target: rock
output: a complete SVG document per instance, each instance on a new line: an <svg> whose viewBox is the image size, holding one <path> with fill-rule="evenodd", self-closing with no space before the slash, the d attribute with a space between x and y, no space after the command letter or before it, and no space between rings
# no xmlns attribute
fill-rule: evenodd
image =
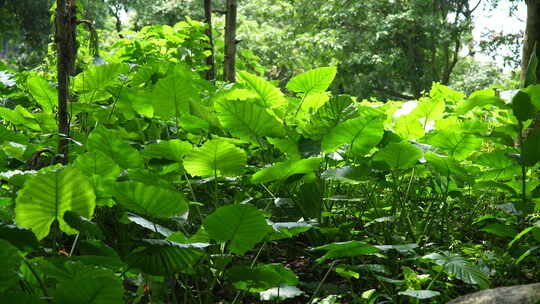
<svg viewBox="0 0 540 304"><path fill-rule="evenodd" d="M540 303L540 283L534 283L536 284L520 285L503 287L485 290L463 296L462 296L447 303L448 304L535 304Z"/></svg>

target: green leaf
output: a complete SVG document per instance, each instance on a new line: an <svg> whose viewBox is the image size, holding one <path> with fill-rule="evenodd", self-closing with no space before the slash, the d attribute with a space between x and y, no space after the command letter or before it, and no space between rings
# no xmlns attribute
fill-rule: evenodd
<svg viewBox="0 0 540 304"><path fill-rule="evenodd" d="M280 264L270 264L266 265L257 265L256 267L240 266L235 266L227 271L227 277L237 289L253 292L261 292L271 288L279 286L282 284L292 285L293 286L298 284L299 280L292 270L289 269Z"/></svg>
<svg viewBox="0 0 540 304"><path fill-rule="evenodd" d="M242 139L248 140L258 145L258 139L262 137L284 137L285 131L281 123L264 108L249 100L228 100L224 99L216 102L215 106L219 120L224 127L233 135Z"/></svg>
<svg viewBox="0 0 540 304"><path fill-rule="evenodd" d="M514 243L518 241L525 235L529 232L534 229L539 229L535 226L531 226L524 229L513 238L511 242L510 241L507 247L510 248L512 247Z"/></svg>
<svg viewBox="0 0 540 304"><path fill-rule="evenodd" d="M262 102L262 105L267 108L278 108L282 106L286 105L287 102L282 92L276 87L268 81L262 78L244 71L239 72L240 79L245 85L247 87L256 93L258 97Z"/></svg>
<svg viewBox="0 0 540 304"><path fill-rule="evenodd" d="M92 131L88 137L87 146L90 151L101 151L123 168L138 168L143 167L143 162L142 158L137 150L121 139L121 136L118 131L105 128L101 126L98 126Z"/></svg>
<svg viewBox="0 0 540 304"><path fill-rule="evenodd" d="M383 120L382 116L374 116L360 117L351 119L341 123L331 130L329 134L323 137L322 148L324 152L334 152L344 145L349 145L349 149L354 155L361 156L368 152L380 142L384 133Z"/></svg>
<svg viewBox="0 0 540 304"><path fill-rule="evenodd" d="M292 92L309 94L325 92L331 84L334 79L337 72L336 67L322 67L315 69L311 70L298 75L291 78L287 84L286 88Z"/></svg>
<svg viewBox="0 0 540 304"><path fill-rule="evenodd" d="M48 235L52 221L58 221L60 229L65 232L73 234L77 232L65 222L63 216L66 211L74 211L79 215L88 218L92 217L95 206L95 195L93 190L86 177L73 167L65 167L60 170L52 171L36 176L26 182L23 189L19 191L16 201L15 214L15 219L18 226L32 229L39 241Z"/></svg>
<svg viewBox="0 0 540 304"><path fill-rule="evenodd" d="M0 239L0 269L3 271L0 271L0 292L6 290L18 282L18 274L19 268L22 262L22 257L19 253L16 247L15 247L5 240Z"/></svg>
<svg viewBox="0 0 540 304"><path fill-rule="evenodd" d="M92 222L86 218L81 216L74 212L70 211L65 211L63 218L68 225L73 228L79 231L79 232L83 232L89 235L101 240L105 239L103 233L97 224Z"/></svg>
<svg viewBox="0 0 540 304"><path fill-rule="evenodd" d="M205 243L181 244L165 240L153 239L143 239L140 247L136 249L126 258L126 262L132 267L136 267L149 274L154 275L170 275L178 273L190 273L203 255L203 249L209 246Z"/></svg>
<svg viewBox="0 0 540 304"><path fill-rule="evenodd" d="M522 91L518 91L514 96L512 100L512 108L514 116L520 121L525 121L531 119L535 117L536 110L531 100L530 96Z"/></svg>
<svg viewBox="0 0 540 304"><path fill-rule="evenodd" d="M286 154L288 159L294 159L296 160L301 159L301 155L299 149L298 142L290 138L267 138L267 141L282 152Z"/></svg>
<svg viewBox="0 0 540 304"><path fill-rule="evenodd" d="M41 131L41 127L36 120L35 116L19 105L17 105L14 110L1 106L0 107L0 117L6 121L18 126L22 126L30 129L34 131Z"/></svg>
<svg viewBox="0 0 540 304"><path fill-rule="evenodd" d="M515 160L514 160L508 156L508 153L502 150L497 150L489 152L483 152L477 155L474 160L474 163L478 164L485 167L482 171L482 177L486 180L509 179L520 174L520 169Z"/></svg>
<svg viewBox="0 0 540 304"><path fill-rule="evenodd" d="M415 165L418 159L423 157L422 151L406 141L399 142L394 142L387 145L374 155L373 159L377 161L383 161L387 164L393 169L406 169L411 167Z"/></svg>
<svg viewBox="0 0 540 304"><path fill-rule="evenodd" d="M246 204L235 204L221 207L204 219L203 224L211 239L221 242L230 242L229 248L231 252L242 255L253 248L256 244L263 240L272 229L268 224L262 212L252 205Z"/></svg>
<svg viewBox="0 0 540 304"><path fill-rule="evenodd" d="M540 161L540 127L537 127L527 136L523 143L523 155L521 156L524 164L528 166L532 166Z"/></svg>
<svg viewBox="0 0 540 304"><path fill-rule="evenodd" d="M119 78L120 74L125 74L129 72L129 66L124 63L114 63L112 64L100 65L91 67L82 73L78 74L74 79L74 89L80 93L87 92L85 93L91 92L93 93L104 90L109 86L119 82Z"/></svg>
<svg viewBox="0 0 540 304"><path fill-rule="evenodd" d="M317 259L317 263L321 263L329 259L344 257L352 257L376 253L380 251L379 249L371 245L364 242L356 241L349 241L345 242L336 242L313 248L312 250L317 251L323 250L327 252L321 257Z"/></svg>
<svg viewBox="0 0 540 304"><path fill-rule="evenodd" d="M142 115L149 118L153 118L154 114L154 109L152 104L154 97L152 93L147 90L140 88L122 88L117 103L119 109L126 119L132 119L136 118L135 113Z"/></svg>
<svg viewBox="0 0 540 304"><path fill-rule="evenodd" d="M393 128L395 132L399 136L404 139L417 139L422 137L426 134L424 128L418 119L408 116L410 115L405 115L399 117L396 121Z"/></svg>
<svg viewBox="0 0 540 304"><path fill-rule="evenodd" d="M469 98L470 99L465 100L459 104L456 108L454 112L459 115L463 115L467 113L473 109L477 107L483 107L487 105L492 105L502 109L508 108L504 100L497 96L495 94L494 90L484 90L478 91L473 93Z"/></svg>
<svg viewBox="0 0 540 304"><path fill-rule="evenodd" d="M25 251L30 251L39 249L39 243L35 235L31 230L4 223L0 223L0 238L8 241L15 246L20 250Z"/></svg>
<svg viewBox="0 0 540 304"><path fill-rule="evenodd" d="M297 198L295 202L297 206L300 210L302 216L307 219L321 219L323 198L323 190L318 182L311 181L309 182L304 182L300 187Z"/></svg>
<svg viewBox="0 0 540 304"><path fill-rule="evenodd" d="M307 121L299 121L298 129L301 134L313 139L319 139L340 123L352 118L358 116L356 104L352 98L352 97L345 95L331 96L331 98L321 106L317 108L315 113L310 113L307 116Z"/></svg>
<svg viewBox="0 0 540 304"><path fill-rule="evenodd" d="M461 181L474 182L474 180L468 173L454 158L448 157L439 156L431 152L427 152L424 156L430 168L435 172L443 177L447 177L447 176L456 178Z"/></svg>
<svg viewBox="0 0 540 304"><path fill-rule="evenodd" d="M427 142L429 144L439 148L443 151L448 155L458 160L463 160L467 158L470 154L480 148L482 143L482 139L476 135L453 130L442 130L444 131L439 131L433 136L428 139Z"/></svg>
<svg viewBox="0 0 540 304"><path fill-rule="evenodd" d="M55 303L62 304L71 304L75 303L86 304L115 304L123 302L123 289L121 279L110 270L86 266L83 271L78 271L74 277L68 280L61 281L57 286L55 293Z"/></svg>
<svg viewBox="0 0 540 304"><path fill-rule="evenodd" d="M335 168L329 168L320 175L325 179L334 180L348 183L353 184L357 184L361 181L366 180L370 175L372 171L370 167L364 164L359 166L347 166Z"/></svg>
<svg viewBox="0 0 540 304"><path fill-rule="evenodd" d="M136 214L132 213L128 213L127 218L129 221L149 230L162 235L165 237L167 237L171 236L174 232L168 228L151 221Z"/></svg>
<svg viewBox="0 0 540 304"><path fill-rule="evenodd" d="M411 117L416 119L421 118L425 118L426 122L438 120L443 118L445 106L444 99L438 100L425 100L420 102L414 110L410 114Z"/></svg>
<svg viewBox="0 0 540 304"><path fill-rule="evenodd" d="M440 292L436 291L428 290L405 290L407 291L402 291L398 292L399 295L403 295L419 299L427 299L435 297L440 295Z"/></svg>
<svg viewBox="0 0 540 304"><path fill-rule="evenodd" d="M160 79L155 86L153 93L153 100L154 114L164 119L168 119L175 118L178 124L184 115L190 114L190 101L193 100L197 101L200 99L199 92L194 88L191 73L182 65L178 65L171 69L167 77Z"/></svg>
<svg viewBox="0 0 540 304"><path fill-rule="evenodd" d="M113 196L117 199L120 204L129 210L144 215L167 218L169 217L182 215L188 211L188 207L187 202L181 192L171 190L136 182L117 182L113 190Z"/></svg>
<svg viewBox="0 0 540 304"><path fill-rule="evenodd" d="M274 164L273 166L262 169L255 173L251 178L251 182L255 184L265 183L276 180L282 180L296 174L306 174L311 173L316 170L320 167L321 158L307 158L309 159L295 160L291 160Z"/></svg>
<svg viewBox="0 0 540 304"><path fill-rule="evenodd" d="M241 149L231 144L221 140L209 140L202 147L194 149L193 151L184 158L184 166L187 172L193 176L209 177L216 176L236 176L242 174L247 160L246 153Z"/></svg>
<svg viewBox="0 0 540 304"><path fill-rule="evenodd" d="M432 253L427 255L422 258L433 260L437 264L443 266L445 271L450 274L455 276L459 279L467 283L479 285L482 288L489 288L489 279L487 275L483 272L475 265L465 260L463 257L451 254L446 254Z"/></svg>
<svg viewBox="0 0 540 304"><path fill-rule="evenodd" d="M57 90L44 79L38 76L30 76L27 80L28 89L30 93L39 104L42 108L45 113L52 113L54 107L58 101L58 97Z"/></svg>
<svg viewBox="0 0 540 304"><path fill-rule="evenodd" d="M325 105L330 99L329 93L327 92L312 94L303 98L297 109L294 113L296 121L299 126L304 126L315 113L319 109Z"/></svg>
<svg viewBox="0 0 540 304"><path fill-rule="evenodd" d="M152 144L146 146L142 152L142 155L147 158L164 159L174 161L181 162L183 157L192 150L192 145L188 142L183 141L176 139L171 140L161 140L156 143Z"/></svg>
<svg viewBox="0 0 540 304"><path fill-rule="evenodd" d="M274 230L271 235L269 240L277 240L289 238L293 237L309 230L314 227L312 225L304 222L279 222L277 223L271 223L272 227Z"/></svg>
<svg viewBox="0 0 540 304"><path fill-rule="evenodd" d="M517 233L517 232L512 226L506 225L502 223L496 222L492 222L494 223L489 223L480 229L478 230L483 231L502 237L510 238L514 237Z"/></svg>
<svg viewBox="0 0 540 304"><path fill-rule="evenodd" d="M19 291L11 291L0 294L0 298L1 298L3 302L7 303L28 304L42 304L46 303L44 300L40 299L40 297L36 294L29 294L25 292Z"/></svg>
<svg viewBox="0 0 540 304"><path fill-rule="evenodd" d="M116 179L119 175L121 171L120 167L108 156L104 153L98 150L94 151L85 153L78 156L73 165L83 172L86 176L98 176L104 179Z"/></svg>

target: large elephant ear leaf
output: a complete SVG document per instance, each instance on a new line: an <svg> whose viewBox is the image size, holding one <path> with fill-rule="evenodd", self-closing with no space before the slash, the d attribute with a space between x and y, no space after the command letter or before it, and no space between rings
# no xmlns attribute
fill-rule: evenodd
<svg viewBox="0 0 540 304"><path fill-rule="evenodd" d="M333 81L336 75L337 71L336 67L322 67L320 68L314 69L298 75L290 79L286 87L290 91L298 93L303 93L306 95L325 92L329 87Z"/></svg>
<svg viewBox="0 0 540 304"><path fill-rule="evenodd" d="M63 169L49 172L34 177L26 182L23 188L19 193L16 200L15 215L15 219L18 226L32 229L38 239L40 240L47 236L54 220L58 221L60 229L65 232L73 234L77 232L66 223L64 219L64 213L67 211L72 211L86 218L91 218L95 207L95 195L92 187L85 176L76 169L72 167L64 167Z"/></svg>
<svg viewBox="0 0 540 304"><path fill-rule="evenodd" d="M0 239L0 269L3 269L0 273L0 293L17 283L18 271L20 267L22 261L22 257L19 253L16 247L12 245L7 241Z"/></svg>
<svg viewBox="0 0 540 304"><path fill-rule="evenodd" d="M203 220L204 228L208 231L210 238L219 242L230 242L229 247L231 252L242 255L253 248L256 244L264 239L268 233L272 231L272 227L267 222L262 212L252 205L246 204L235 204L222 207L218 209Z"/></svg>
<svg viewBox="0 0 540 304"><path fill-rule="evenodd" d="M192 84L193 83L190 71L182 65L178 65L171 69L168 76L159 80L156 85L153 92L154 100L154 104L153 105L155 114L160 117L166 119L176 118L180 124L180 117L181 117L190 113L190 101L195 100L199 100L200 97L198 92Z"/></svg>
<svg viewBox="0 0 540 304"><path fill-rule="evenodd" d="M250 89L256 93L258 97L262 102L265 107L270 108L279 108L287 103L283 94L279 89L268 81L262 78L244 71L240 71L239 75L244 84Z"/></svg>
<svg viewBox="0 0 540 304"><path fill-rule="evenodd" d="M102 90L107 87L119 81L119 77L121 74L125 74L129 72L129 66L124 63L113 63L104 65L94 66L84 72L77 75L74 80L74 89L79 92L94 92Z"/></svg>
<svg viewBox="0 0 540 304"><path fill-rule="evenodd" d="M38 76L30 76L27 80L28 89L30 93L39 104L42 108L45 113L52 113L54 105L56 104L58 99L58 95L56 89L44 79Z"/></svg>
<svg viewBox="0 0 540 304"><path fill-rule="evenodd" d="M180 272L185 273L193 272L193 268L204 254L203 249L210 245L206 243L190 243L184 244L158 239L143 239L141 246L126 257L126 262L132 267L138 268L149 274L156 275L169 275Z"/></svg>
<svg viewBox="0 0 540 304"><path fill-rule="evenodd" d="M444 267L444 270L448 273L455 276L459 279L467 283L479 285L482 288L489 288L489 277L475 265L461 257L461 256L449 254L432 253L427 255L422 258L431 260L435 263Z"/></svg>
<svg viewBox="0 0 540 304"><path fill-rule="evenodd" d="M444 131L439 131L433 136L428 139L427 143L441 149L443 151L449 156L453 157L458 160L462 160L467 158L471 153L480 148L483 142L481 138L475 134L465 133L458 130L442 130Z"/></svg>
<svg viewBox="0 0 540 304"><path fill-rule="evenodd" d="M122 283L119 277L115 275L112 271L106 269L81 265L82 267L72 278L60 281L55 291L55 303L64 304L76 303L87 304L111 304L123 302L123 292Z"/></svg>
<svg viewBox="0 0 540 304"><path fill-rule="evenodd" d="M383 116L373 115L354 118L337 125L328 135L323 137L322 148L324 152L334 152L346 144L349 145L349 150L356 155L363 155L378 144L382 139L384 132L384 120Z"/></svg>
<svg viewBox="0 0 540 304"><path fill-rule="evenodd" d="M358 116L356 104L350 96L343 95L339 95L330 98L330 100L317 109L315 113L308 115L308 119L305 123L298 122L298 131L308 138L319 139L326 134L339 123Z"/></svg>
<svg viewBox="0 0 540 304"><path fill-rule="evenodd" d="M252 177L252 183L256 184L265 183L276 180L282 180L296 174L307 174L313 172L320 167L321 158L307 158L309 159L295 160L290 160L278 163L270 167L265 168L255 173Z"/></svg>
<svg viewBox="0 0 540 304"><path fill-rule="evenodd" d="M187 172L193 176L209 177L216 176L236 176L242 173L246 164L247 158L246 153L241 149L229 143L222 140L210 140L201 147L194 150L184 158L184 166Z"/></svg>
<svg viewBox="0 0 540 304"><path fill-rule="evenodd" d="M182 193L180 192L136 182L118 182L113 191L113 195L120 203L128 209L143 215L148 215L156 217L170 217L184 214L188 209L187 203Z"/></svg>
<svg viewBox="0 0 540 304"><path fill-rule="evenodd" d="M120 135L114 130L107 129L103 127L99 126L92 131L88 138L87 144L90 151L100 151L102 152L116 162L121 168L139 168L143 166L143 161L138 151L127 143L122 140Z"/></svg>
<svg viewBox="0 0 540 304"><path fill-rule="evenodd" d="M412 167L422 156L422 151L406 141L397 142L391 143L384 147L375 155L373 159L379 161L383 161L387 164L393 169L406 169Z"/></svg>
<svg viewBox="0 0 540 304"><path fill-rule="evenodd" d="M257 144L260 137L284 137L285 131L281 123L264 108L252 101L248 100L231 100L223 99L216 102L215 107L218 114L218 118L223 126L234 136L251 141L253 143Z"/></svg>

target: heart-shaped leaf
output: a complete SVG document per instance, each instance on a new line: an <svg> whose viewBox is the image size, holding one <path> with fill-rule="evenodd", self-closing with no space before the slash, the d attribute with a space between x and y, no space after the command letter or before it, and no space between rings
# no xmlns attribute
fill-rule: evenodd
<svg viewBox="0 0 540 304"><path fill-rule="evenodd" d="M64 219L64 213L67 211L73 211L79 215L88 218L92 217L95 206L95 195L92 187L85 176L76 169L72 167L65 167L60 170L52 171L33 177L26 182L23 189L19 191L16 201L15 214L15 219L18 226L32 229L39 241L48 235L52 221L58 221L60 229L65 232L73 234L77 232L66 223Z"/></svg>
<svg viewBox="0 0 540 304"><path fill-rule="evenodd" d="M220 140L211 140L206 142L203 146L194 150L184 158L184 166L187 172L193 176L209 177L216 176L236 176L242 173L246 164L247 157L245 152L241 149L227 142Z"/></svg>
<svg viewBox="0 0 540 304"><path fill-rule="evenodd" d="M221 242L230 242L229 248L231 252L242 255L253 248L257 243L263 240L272 229L268 224L262 212L252 205L246 204L235 204L221 207L204 219L203 223L211 239Z"/></svg>

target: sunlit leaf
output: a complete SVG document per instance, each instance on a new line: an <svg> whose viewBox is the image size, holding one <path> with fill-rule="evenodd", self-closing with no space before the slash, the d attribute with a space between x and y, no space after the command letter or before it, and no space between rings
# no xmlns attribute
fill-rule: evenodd
<svg viewBox="0 0 540 304"><path fill-rule="evenodd" d="M221 242L229 242L229 247L230 251L241 255L250 250L258 243L264 239L272 230L271 226L267 223L263 213L253 206L248 204L235 204L221 207L204 219L203 223L211 239Z"/></svg>
<svg viewBox="0 0 540 304"><path fill-rule="evenodd" d="M416 147L406 141L397 142L391 143L387 145L374 155L373 159L379 161L383 161L387 164L393 169L406 169L412 167L422 156L422 151Z"/></svg>
<svg viewBox="0 0 540 304"><path fill-rule="evenodd" d="M184 166L187 172L193 176L211 177L212 176L236 176L242 173L246 164L247 157L245 152L241 149L231 144L221 140L209 140L201 147L195 149L184 158Z"/></svg>
<svg viewBox="0 0 540 304"><path fill-rule="evenodd" d="M218 101L215 106L221 124L233 135L242 139L248 140L256 144L258 143L258 139L264 137L282 137L286 134L281 123L264 108L252 101L248 100L228 100L224 99Z"/></svg>
<svg viewBox="0 0 540 304"><path fill-rule="evenodd" d="M314 69L298 75L291 78L287 84L286 88L291 91L298 93L303 93L307 94L320 93L326 91L334 79L337 72L337 69L334 67L323 67Z"/></svg>
<svg viewBox="0 0 540 304"><path fill-rule="evenodd" d="M180 162L184 156L192 150L192 146L190 143L176 139L171 140L163 140L156 143L147 145L142 152L142 155L147 158L165 159Z"/></svg>
<svg viewBox="0 0 540 304"><path fill-rule="evenodd" d="M427 299L435 297L440 295L440 292L436 291L428 290L405 290L407 291L402 291L398 292L399 295L403 295L419 299Z"/></svg>
<svg viewBox="0 0 540 304"><path fill-rule="evenodd" d="M92 131L88 137L87 144L90 151L101 151L117 163L121 168L136 168L144 166L142 158L137 150L124 141L123 141L121 136L117 131L98 126Z"/></svg>
<svg viewBox="0 0 540 304"><path fill-rule="evenodd" d="M317 259L317 263L321 263L329 259L344 257L353 257L357 256L370 254L379 252L379 249L371 245L364 242L356 241L348 241L346 242L340 242L332 243L317 247L313 248L313 250L318 251L326 251L326 253L321 257Z"/></svg>
<svg viewBox="0 0 540 304"><path fill-rule="evenodd" d="M58 221L60 229L65 232L73 234L77 232L66 223L63 217L66 211L73 211L79 215L88 218L92 217L95 206L95 195L93 190L86 177L76 169L72 167L65 167L63 169L49 172L35 176L26 182L23 189L18 193L15 211L16 216L15 219L18 226L32 229L39 241L48 235L52 221Z"/></svg>
<svg viewBox="0 0 540 304"><path fill-rule="evenodd" d="M256 93L258 97L262 102L262 106L269 108L278 108L286 104L286 101L282 92L276 87L272 84L266 80L258 76L249 73L245 71L240 71L239 74L240 78L247 87Z"/></svg>
<svg viewBox="0 0 540 304"><path fill-rule="evenodd" d="M355 155L361 156L365 154L379 143L383 136L384 131L383 122L383 118L380 116L368 116L351 119L337 125L330 133L323 137L322 148L324 152L334 152L344 145L348 145L351 152Z"/></svg>
<svg viewBox="0 0 540 304"><path fill-rule="evenodd" d="M48 113L52 113L54 107L58 101L58 95L56 89L44 79L38 76L30 76L27 80L28 89L30 93L39 104L42 108L44 112Z"/></svg>
<svg viewBox="0 0 540 304"><path fill-rule="evenodd" d="M280 180L285 179L293 175L298 174L305 174L310 173L314 171L320 167L321 158L307 158L309 159L295 160L291 160L274 164L273 166L262 169L254 174L251 179L252 183L256 184L265 183L276 180Z"/></svg>
<svg viewBox="0 0 540 304"><path fill-rule="evenodd" d="M141 183L133 182L117 182L113 190L113 195L119 202L123 206L129 210L143 215L147 215L155 217L169 217L183 215L188 209L187 202L181 192L171 190Z"/></svg>

